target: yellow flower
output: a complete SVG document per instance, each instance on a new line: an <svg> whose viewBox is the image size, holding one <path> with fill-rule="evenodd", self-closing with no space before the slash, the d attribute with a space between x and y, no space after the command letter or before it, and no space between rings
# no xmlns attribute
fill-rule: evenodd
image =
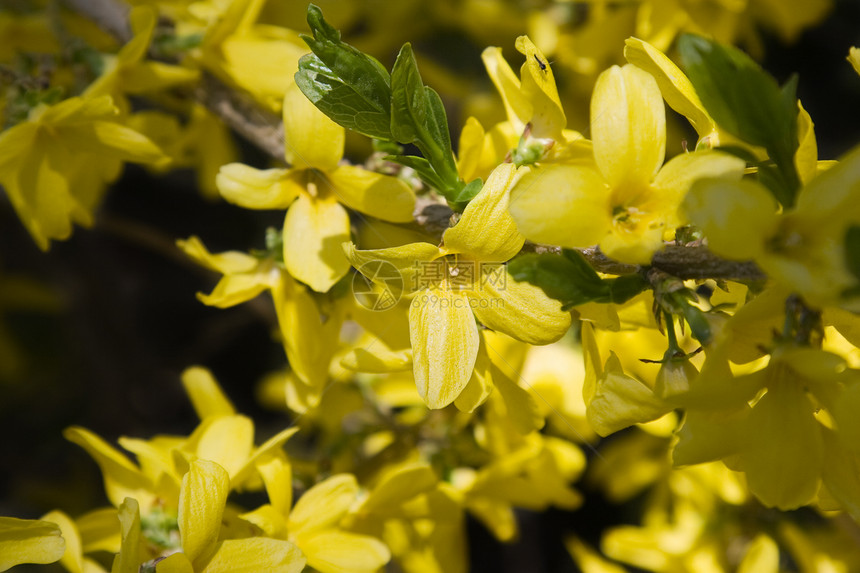
<svg viewBox="0 0 860 573"><path fill-rule="evenodd" d="M333 476L311 487L291 509L292 474L288 465L280 460L273 460L259 468L265 482L271 502L241 517L255 524L272 537L288 539L301 549L309 565L322 573L375 573L390 560L390 552L385 545L373 537L343 530L341 525L358 497L358 485L353 475L341 474Z"/></svg>
<svg viewBox="0 0 860 573"><path fill-rule="evenodd" d="M106 57L104 73L83 92L85 97L95 97L107 95L113 96L120 106L124 108L129 105L120 99L126 94L139 94L172 88L185 83L193 82L199 79L199 71L154 61L144 61L152 39L157 19L157 12L150 7L141 6L132 10L129 17L134 36L116 55Z"/></svg>
<svg viewBox="0 0 860 573"><path fill-rule="evenodd" d="M844 361L833 354L809 348L778 347L764 369L740 376L733 376L726 360L718 348L706 361L701 374L686 396L681 398L688 406L684 425L679 431L679 440L673 454L675 465L683 465L722 459L733 469L744 472L750 491L767 506L788 510L810 503L818 493L822 475L836 468L847 456L834 444L829 444L830 434L823 422L822 406L832 415L835 406L833 397L842 393L844 382L856 379L856 372L846 371Z"/></svg>
<svg viewBox="0 0 860 573"><path fill-rule="evenodd" d="M603 437L634 424L640 424L656 420L672 410L674 406L656 395L653 388L624 372L620 360L612 350L604 365L601 358L594 335L593 327L588 323L583 323L582 340L586 374L583 389L587 418L595 432Z"/></svg>
<svg viewBox="0 0 860 573"><path fill-rule="evenodd" d="M29 563L44 564L56 562L62 558L66 548L66 544L62 536L60 527L56 524L48 521L36 520L26 520L8 517L0 517L0 571L5 571L16 565Z"/></svg>
<svg viewBox="0 0 860 573"><path fill-rule="evenodd" d="M43 516L42 520L54 523L60 528L66 546L65 551L59 563L70 573L105 573L104 569L94 560L84 557L84 553L93 550L92 545L94 539L83 539L80 521L76 522L63 512L54 510ZM119 533L119 525L116 510L110 508L107 515L103 513L99 514L89 514L89 524L93 525L97 523L108 531ZM104 542L109 540L103 538L98 541ZM116 551L111 546L109 550ZM115 537L113 534L107 537Z"/></svg>
<svg viewBox="0 0 860 573"><path fill-rule="evenodd" d="M283 229L284 263L290 274L318 292L326 292L348 272L349 264L339 246L350 237L350 223L348 214L341 204L374 217L393 222L411 222L415 196L407 184L395 178L368 171L356 166L342 164L345 131L323 114L293 85L288 90L284 100L285 158L292 168L260 170L241 164L230 164L223 167L215 182L224 198L243 207L254 209L288 209Z"/></svg>
<svg viewBox="0 0 860 573"><path fill-rule="evenodd" d="M503 164L492 173L482 190L469 204L458 223L444 233L442 247L426 243L414 243L395 248L361 251L349 243L346 247L347 256L355 268L369 273L369 262L386 261L400 272L407 294L413 297L409 313L410 336L413 353L413 370L418 391L429 408L441 408L453 402L465 388L471 377L478 357L479 335L475 317L486 326L530 343L545 344L560 338L570 325L569 313L560 311L560 305L534 286L509 279L502 264L518 253L524 242L507 210L507 192L518 177L517 170L512 164Z"/></svg>
<svg viewBox="0 0 860 573"><path fill-rule="evenodd" d="M477 470L464 467L457 468L452 473L451 481L463 506L478 519L501 541L511 541L517 534L517 525L514 507L542 512L552 506L570 510L579 506L582 500L581 495L569 485L585 468L585 457L579 449L567 441L533 432L521 439L516 447L506 451L495 452L495 459Z"/></svg>
<svg viewBox="0 0 860 573"><path fill-rule="evenodd" d="M305 566L306 560L299 549L289 541L264 537L250 537L238 539L223 539L222 534L222 520L229 491L229 478L226 471L216 463L197 459L183 477L179 500L178 525L182 551L171 555L155 564L156 573L224 573L240 571L270 571L278 573L299 573Z"/></svg>
<svg viewBox="0 0 860 573"><path fill-rule="evenodd" d="M856 284L857 280L846 267L845 237L849 227L860 222L860 202L855 192L860 164L860 148L854 148L834 167L819 173L800 190L795 207L778 213L778 206L770 192L757 182L702 181L693 187L683 206L690 220L704 231L711 250L724 257L735 260L754 259L767 274L792 291L800 293L810 303L817 306L838 303L844 291Z"/></svg>
<svg viewBox="0 0 860 573"><path fill-rule="evenodd" d="M283 95L294 82L293 77L298 68L298 59L309 51L306 45L295 31L279 26L255 23L265 3L258 0L237 0L226 5L214 7L213 23L206 31L202 45L197 56L202 64L211 72L228 83L235 85L251 94L256 100L273 112L280 112L283 101Z"/></svg>
<svg viewBox="0 0 860 573"><path fill-rule="evenodd" d="M516 77L508 64L503 58L501 48L495 47L486 48L482 55L483 62L492 80L502 97L508 118L518 136L523 133L527 125L531 124L531 133L536 138L561 142L565 140L563 131L566 126L566 118L560 102L552 70L547 59L527 36L519 36L516 42L516 49L526 57L520 71L520 79Z"/></svg>
<svg viewBox="0 0 860 573"><path fill-rule="evenodd" d="M657 83L649 74L631 65L620 68L616 66L601 74L595 87L591 107L591 128L593 136L593 160L581 160L538 167L522 177L512 191L510 210L520 229L528 239L577 249L597 244L607 255L619 261L634 263L648 263L654 252L661 248L664 235L682 223L676 210L692 182L700 178L721 176L740 178L745 164L737 158L712 152L699 152L680 155L663 165L666 144L664 107Z"/></svg>
<svg viewBox="0 0 860 573"><path fill-rule="evenodd" d="M458 495L447 483L439 481L431 467L421 462L408 462L384 469L349 519L350 529L382 538L390 549L394 560L406 573L464 573L467 569L467 559L464 540L464 513L457 499Z"/></svg>
<svg viewBox="0 0 860 573"><path fill-rule="evenodd" d="M93 211L97 206L107 183L118 177L123 161L154 163L164 158L160 150L148 139L139 133L117 122L118 111L108 96L89 99L74 97L49 107L42 105L32 110L28 119L0 134L0 181L19 217L41 249L48 250L50 239L67 239L72 231L71 221L89 227L93 221Z"/></svg>

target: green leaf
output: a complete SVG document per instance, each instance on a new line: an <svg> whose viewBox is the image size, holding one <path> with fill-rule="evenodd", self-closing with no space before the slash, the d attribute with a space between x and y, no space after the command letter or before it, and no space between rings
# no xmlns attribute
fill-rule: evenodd
<svg viewBox="0 0 860 573"><path fill-rule="evenodd" d="M400 50L393 68L391 78L391 132L395 140L401 143L412 143L419 135L423 131L427 114L427 98L411 45L407 42Z"/></svg>
<svg viewBox="0 0 860 573"><path fill-rule="evenodd" d="M459 203L471 201L481 190L483 186L483 182L480 178L476 178L464 186L453 200L455 202Z"/></svg>
<svg viewBox="0 0 860 573"><path fill-rule="evenodd" d="M626 275L612 279L601 279L581 254L576 251L565 250L562 257L555 254L524 254L511 261L508 265L508 272L515 280L528 282L539 287L550 297L560 301L564 310L588 302L611 303L622 303L643 291L647 286L645 279L639 275Z"/></svg>
<svg viewBox="0 0 860 573"><path fill-rule="evenodd" d="M374 138L388 140L392 139L390 130L391 116L391 94L389 74L377 60L340 40L340 33L325 21L319 8L311 4L308 8L308 23L314 36L301 35L314 54L304 55L299 61L299 71L294 75L298 87L319 109L339 125Z"/></svg>
<svg viewBox="0 0 860 573"><path fill-rule="evenodd" d="M763 181L786 208L793 206L800 183L793 160L798 147L797 128L798 107L796 97L797 79L793 78L781 89L774 78L761 69L751 58L738 49L721 45L711 40L688 34L679 39L679 48L686 71L704 106L720 127L746 143L765 148L776 164L779 176L768 176Z"/></svg>

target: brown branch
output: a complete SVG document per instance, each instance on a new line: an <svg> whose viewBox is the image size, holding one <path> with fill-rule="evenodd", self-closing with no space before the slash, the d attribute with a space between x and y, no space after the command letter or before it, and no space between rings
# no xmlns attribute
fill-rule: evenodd
<svg viewBox="0 0 860 573"><path fill-rule="evenodd" d="M283 124L276 115L257 106L250 97L225 85L212 75L204 72L199 85L194 93L196 99L219 117L238 134L279 162L285 162L284 152L285 148Z"/></svg>
<svg viewBox="0 0 860 573"><path fill-rule="evenodd" d="M752 261L731 261L719 257L702 245L680 245L669 243L660 251L654 254L650 267L683 280L692 279L714 279L754 281L766 279L766 274ZM640 271L642 266L622 263L607 257L597 246L579 250L597 272L616 275L628 274Z"/></svg>

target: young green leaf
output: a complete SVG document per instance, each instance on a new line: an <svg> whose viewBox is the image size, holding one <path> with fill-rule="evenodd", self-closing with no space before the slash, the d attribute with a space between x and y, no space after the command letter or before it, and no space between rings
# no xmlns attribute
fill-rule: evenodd
<svg viewBox="0 0 860 573"><path fill-rule="evenodd" d="M340 33L325 21L319 8L311 3L308 8L308 23L314 36L301 35L313 53L301 57L295 79L301 91L324 113L341 126L378 139L390 140L391 106L390 76L384 67L375 59L340 40Z"/></svg>
<svg viewBox="0 0 860 573"><path fill-rule="evenodd" d="M391 132L395 140L404 144L414 142L424 128L426 116L427 101L424 88L411 45L407 43L401 48L394 65L391 77Z"/></svg>
<svg viewBox="0 0 860 573"><path fill-rule="evenodd" d="M524 254L508 263L508 272L515 280L528 282L539 287L550 297L560 301L564 310L587 302L614 303L622 303L643 291L647 286L647 281L639 274L627 275L612 279L601 279L580 253L565 249L563 256L552 254Z"/></svg>

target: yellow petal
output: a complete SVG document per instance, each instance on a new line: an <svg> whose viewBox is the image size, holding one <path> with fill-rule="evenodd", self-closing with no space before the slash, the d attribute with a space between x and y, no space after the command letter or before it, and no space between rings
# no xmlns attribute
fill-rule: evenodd
<svg viewBox="0 0 860 573"><path fill-rule="evenodd" d="M293 82L284 96L283 115L286 160L292 165L299 168L315 168L327 173L333 171L343 156L345 129L335 123L313 105Z"/></svg>
<svg viewBox="0 0 860 573"><path fill-rule="evenodd" d="M42 520L57 524L60 528L66 547L60 563L70 573L84 573L84 569L82 543L80 535L74 521L61 511L52 511L42 517Z"/></svg>
<svg viewBox="0 0 860 573"><path fill-rule="evenodd" d="M472 500L468 500L465 507L483 524L487 527L490 531L498 540L503 542L512 540L517 534L518 529L516 517L510 504L489 498L480 498Z"/></svg>
<svg viewBox="0 0 860 573"><path fill-rule="evenodd" d="M492 173L477 196L469 203L458 223L453 227L446 230L443 236L444 251L454 253L465 253L479 261L503 262L508 260L521 250L525 239L519 232L515 223L508 211L508 192L518 179L518 169L512 164L500 164Z"/></svg>
<svg viewBox="0 0 860 573"><path fill-rule="evenodd" d="M37 520L26 520L0 516L0 571L5 571L16 565L29 563L44 564L56 562L63 557L65 550L65 543L59 526L55 523Z"/></svg>
<svg viewBox="0 0 860 573"><path fill-rule="evenodd" d="M153 496L151 492L152 486L149 479L127 458L96 435L82 427L70 427L62 433L66 439L84 448L99 466L102 472L108 497L115 506L119 506L126 497L133 497L143 501L145 505Z"/></svg>
<svg viewBox="0 0 860 573"><path fill-rule="evenodd" d="M536 401L529 391L519 386L517 382L512 380L502 373L497 371L493 379L496 388L504 400L508 418L516 430L523 435L539 429L544 426L544 420L540 413Z"/></svg>
<svg viewBox="0 0 860 573"><path fill-rule="evenodd" d="M180 532L183 552L192 562L203 561L216 550L215 545L219 535L226 499L229 492L229 477L226 471L215 462L204 460L195 460L191 465L189 471L183 476L178 509L178 526Z"/></svg>
<svg viewBox="0 0 860 573"><path fill-rule="evenodd" d="M415 203L414 193L407 183L397 178L370 171L357 166L342 165L326 174L333 187L332 191L339 202L353 209L380 219L393 222L412 222Z"/></svg>
<svg viewBox="0 0 860 573"><path fill-rule="evenodd" d="M860 458L855 451L847 450L844 445L844 438L829 430L824 430L826 458L822 470L822 479L825 487L847 513L856 521L860 517ZM822 495L819 491L819 501Z"/></svg>
<svg viewBox="0 0 860 573"><path fill-rule="evenodd" d="M704 108L691 82L677 66L662 52L653 46L637 38L628 38L625 42L624 55L628 62L647 72L654 77L664 98L671 108L688 119L701 139L715 130L715 123Z"/></svg>
<svg viewBox="0 0 860 573"><path fill-rule="evenodd" d="M223 198L229 202L250 209L285 209L293 202L298 194L298 186L291 178L294 172L284 169L271 169L261 170L239 163L231 163L221 167L215 180L218 190Z"/></svg>
<svg viewBox="0 0 860 573"><path fill-rule="evenodd" d="M1 174L3 184L22 222L42 250L47 250L51 239L67 239L72 231L71 219L73 214L82 211L79 203L71 193L69 173L73 166L70 151L39 129L29 147L15 159L16 165L7 165L6 172ZM0 142L13 144L16 138L9 136ZM25 129L18 132L26 134Z"/></svg>
<svg viewBox="0 0 860 573"><path fill-rule="evenodd" d="M113 121L94 121L85 125L61 128L57 131L61 137L65 137L75 151L104 155L107 154L118 159L143 163L156 163L165 159L164 154L151 140L142 134L130 128Z"/></svg>
<svg viewBox="0 0 860 573"><path fill-rule="evenodd" d="M245 480L249 479L254 470L258 470L262 475L263 471L259 468L272 460L280 460L284 456L283 449L284 443L298 431L299 427L292 427L279 432L254 449L253 453L248 457L241 468L232 476L231 483L231 487L236 488L240 486ZM287 466L289 471L289 465L284 462ZM291 495L291 491L286 493Z"/></svg>
<svg viewBox="0 0 860 573"><path fill-rule="evenodd" d="M298 284L284 272L282 279L275 287L272 293L285 352L294 373L303 383L309 386L313 400L318 400L328 378L328 369L333 354L337 347L338 335L342 318L335 315L329 315L325 324L315 300L304 286Z"/></svg>
<svg viewBox="0 0 860 573"><path fill-rule="evenodd" d="M181 379L186 392L191 400L196 413L201 420L209 416L230 415L236 414L235 408L225 395L209 370L198 366L187 368L182 374Z"/></svg>
<svg viewBox="0 0 860 573"><path fill-rule="evenodd" d="M424 286L423 282L426 278L421 263L435 260L443 254L439 247L429 243L419 242L386 249L357 250L352 242L343 245L344 252L349 262L360 272L384 289L390 289L395 294L402 292L412 292Z"/></svg>
<svg viewBox="0 0 860 573"><path fill-rule="evenodd" d="M779 549L776 543L771 538L764 534L759 534L748 546L745 554L738 568L738 573L778 573L780 560Z"/></svg>
<svg viewBox="0 0 860 573"><path fill-rule="evenodd" d="M340 363L343 367L357 372L378 373L398 372L409 370L412 364L411 353L406 350L393 351L385 347L384 343L377 339L371 339L375 341L369 348L359 347L352 349L343 356Z"/></svg>
<svg viewBox="0 0 860 573"><path fill-rule="evenodd" d="M779 379L754 406L746 424L746 438L743 443L742 460L750 491L766 505L784 510L794 509L812 501L818 489L824 454L824 446L820 426L813 415L812 406L799 381Z"/></svg>
<svg viewBox="0 0 860 573"><path fill-rule="evenodd" d="M484 273L486 278L478 288L468 292L472 309L480 322L492 330L496 330L527 343L541 345L556 341L569 329L571 322L570 313L561 309L561 302L550 298L538 287L530 283L517 281L510 276L502 265L496 273Z"/></svg>
<svg viewBox="0 0 860 573"><path fill-rule="evenodd" d="M141 545L141 529L139 505L136 499L127 497L118 509L118 516L121 528L122 543L119 554L115 558L111 569L112 573L138 573L142 562L140 553Z"/></svg>
<svg viewBox="0 0 860 573"><path fill-rule="evenodd" d="M332 198L312 198L306 195L301 195L288 210L283 232L284 248L284 262L287 269L292 276L308 285L317 292L326 292L349 271L350 266L340 246L349 239L350 226L348 213Z"/></svg>
<svg viewBox="0 0 860 573"><path fill-rule="evenodd" d="M696 464L723 459L736 454L746 437L743 424L750 409L745 405L742 409L725 412L712 412L696 410L688 410L685 416L683 425L677 432L679 439L672 453L674 466L679 466Z"/></svg>
<svg viewBox="0 0 860 573"><path fill-rule="evenodd" d="M326 479L309 489L298 501L289 516L289 526L292 533L299 535L306 535L319 530L336 526L346 514L358 495L358 485L354 476L350 474L339 474Z"/></svg>
<svg viewBox="0 0 860 573"><path fill-rule="evenodd" d="M123 92L127 94L144 94L167 90L200 80L200 71L154 61L140 62L133 69L123 70L121 85Z"/></svg>
<svg viewBox="0 0 860 573"><path fill-rule="evenodd" d="M217 552L199 573L258 573L264 571L268 573L299 573L305 568L306 560L299 548L288 541L259 537L241 539L231 539L225 540L219 544Z"/></svg>
<svg viewBox="0 0 860 573"><path fill-rule="evenodd" d="M361 508L362 511L385 514L397 510L400 505L420 494L428 492L435 487L438 482L438 478L430 466L420 463L416 463L397 468L384 474L370 494L365 500Z"/></svg>
<svg viewBox="0 0 860 573"><path fill-rule="evenodd" d="M857 73L860 74L860 50L856 47L851 47L849 51L849 55L847 59Z"/></svg>
<svg viewBox="0 0 860 573"><path fill-rule="evenodd" d="M709 247L714 253L735 260L743 260L757 257L763 252L765 240L774 233L777 223L776 202L771 194L759 184L750 181L730 182L715 180L703 180L694 183L683 204L684 211L689 220L702 229L708 240Z"/></svg>
<svg viewBox="0 0 860 573"><path fill-rule="evenodd" d="M728 181L739 181L743 175L745 164L744 160L716 151L699 151L691 153L685 153L677 156L666 163L656 176L653 183L653 187L660 207L663 211L665 220L670 227L676 227L680 225L675 212L691 186L697 180L709 178L718 178Z"/></svg>
<svg viewBox="0 0 860 573"><path fill-rule="evenodd" d="M247 461L253 447L254 428L253 423L249 418L239 415L229 415L214 418L199 438L196 453L199 458L215 462L234 477Z"/></svg>
<svg viewBox="0 0 860 573"><path fill-rule="evenodd" d="M259 260L249 254L237 251L230 251L218 254L211 254L198 237L193 236L186 240L177 240L177 246L197 262L207 268L225 274L250 272L259 266Z"/></svg>
<svg viewBox="0 0 860 573"><path fill-rule="evenodd" d="M475 367L469 381L454 402L456 408L463 412L471 413L486 401L494 389L492 370L492 364L487 352L487 339L482 335L476 359Z"/></svg>
<svg viewBox="0 0 860 573"><path fill-rule="evenodd" d="M603 177L593 166L579 165L551 164L530 171L522 177L512 190L509 209L521 233L530 240L540 243L577 248L584 248L598 243L610 229L612 218L609 190Z"/></svg>
<svg viewBox="0 0 860 573"><path fill-rule="evenodd" d="M273 458L258 463L257 468L264 482L269 499L270 505L284 517L289 515L292 504L292 470L290 464L278 457L271 457Z"/></svg>
<svg viewBox="0 0 860 573"><path fill-rule="evenodd" d="M620 364L609 366L618 359L612 354L607 361L606 371L597 384L595 393L587 407L587 417L590 424L598 434L605 437L617 431L632 425L657 419L673 408L656 397L651 390L641 382L623 373L620 369Z"/></svg>
<svg viewBox="0 0 860 573"><path fill-rule="evenodd" d="M116 508L110 507L91 511L77 519L76 524L79 531L82 543L82 551L87 554L96 551L106 551L110 553L118 553L121 542L121 532L117 517Z"/></svg>
<svg viewBox="0 0 860 573"><path fill-rule="evenodd" d="M798 100L799 111L798 116L798 134L799 146L795 154L794 162L801 180L805 184L814 178L818 172L818 148L814 130L814 125L810 115L803 107Z"/></svg>
<svg viewBox="0 0 860 573"><path fill-rule="evenodd" d="M286 539L289 535L286 516L268 504L264 504L252 511L243 513L239 516L241 520L252 524L260 529L265 537L269 537L279 539Z"/></svg>
<svg viewBox="0 0 860 573"><path fill-rule="evenodd" d="M854 189L855 182L860 180L860 146L853 148L841 158L837 165L824 171L814 178L799 193L795 212L803 213L803 217L814 224L828 225L848 219L855 221L860 220L860 210Z"/></svg>
<svg viewBox="0 0 860 573"><path fill-rule="evenodd" d="M622 567L611 562L603 557L596 551L577 538L572 537L565 540L565 545L568 551L573 557L575 562L584 573L625 573L628 571Z"/></svg>
<svg viewBox="0 0 860 573"><path fill-rule="evenodd" d="M461 132L459 140L457 164L459 172L464 181L470 181L476 177L478 172L480 161L484 146L485 130L479 121L475 118L470 116L467 120Z"/></svg>
<svg viewBox="0 0 860 573"><path fill-rule="evenodd" d="M621 68L614 66L600 75L595 85L591 105L591 129L595 160L601 172L612 188L617 188L626 185L638 186L649 183L662 165L665 152L665 110L659 88L653 77L643 70L629 64Z"/></svg>
<svg viewBox="0 0 860 573"><path fill-rule="evenodd" d="M478 331L468 298L449 289L432 287L425 290L413 299L409 312L410 338L413 351L413 371L418 392L429 408L436 409L445 407L456 399L471 377L477 356L479 344Z"/></svg>
<svg viewBox="0 0 860 573"><path fill-rule="evenodd" d="M310 536L302 537L299 542L302 551L307 557L308 565L322 573L375 573L390 560L391 556L387 546L378 540L370 536L338 531L326 531Z"/></svg>
<svg viewBox="0 0 860 573"><path fill-rule="evenodd" d="M502 98L508 119L513 125L516 135L522 134L526 124L533 114L533 107L522 91L520 81L503 57L501 48L495 47L487 47L482 54L482 59L488 74L493 82Z"/></svg>
<svg viewBox="0 0 860 573"><path fill-rule="evenodd" d="M179 552L180 553L175 553L156 563L156 573L194 573L193 565L183 553Z"/></svg>
<svg viewBox="0 0 860 573"><path fill-rule="evenodd" d="M562 132L566 126L566 118L559 97L552 70L548 60L527 36L519 36L516 41L516 49L527 57L520 70L521 82L521 90L524 96L532 105L532 114L529 119L532 125L532 135L537 138L549 138L559 142L564 140Z"/></svg>

